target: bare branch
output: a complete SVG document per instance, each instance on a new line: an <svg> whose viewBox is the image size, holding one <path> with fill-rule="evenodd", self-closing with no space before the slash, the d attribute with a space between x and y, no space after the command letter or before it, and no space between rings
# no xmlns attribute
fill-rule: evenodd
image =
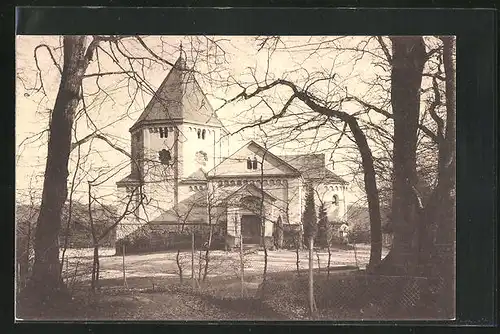
<svg viewBox="0 0 500 334"><path fill-rule="evenodd" d="M376 112L384 116L389 119L393 119L393 115L387 111L372 104L366 102L358 98L353 96L350 96L345 99L348 100L353 100L357 102L363 106ZM434 133L428 128L425 125L421 124L419 126L420 130L421 130L435 142L437 143L439 140L435 133Z"/></svg>
<svg viewBox="0 0 500 334"><path fill-rule="evenodd" d="M87 74L83 76L83 78L98 77L100 77L110 75L115 75L128 74L135 73L132 71L117 71L113 72L104 72Z"/></svg>
<svg viewBox="0 0 500 334"><path fill-rule="evenodd" d="M148 52L148 53L156 59L172 67L174 67L176 66L172 63L161 57L160 57L148 47L141 37L137 36L136 37L136 38L139 42Z"/></svg>
<svg viewBox="0 0 500 334"><path fill-rule="evenodd" d="M34 52L35 58L38 64L37 58L37 53L38 49L43 47L44 48L47 50L50 56L53 63L58 70L61 75L62 73L62 69L58 62L56 60L49 46L45 44L39 44L36 48L35 46Z"/></svg>
<svg viewBox="0 0 500 334"><path fill-rule="evenodd" d="M435 121L438 127L437 130L437 138L440 142L443 139L444 135L443 131L444 127L444 123L443 119L438 116L436 110L441 104L441 97L439 88L437 82L436 78L433 78L432 80L434 95L434 99L428 109L429 113L434 121Z"/></svg>
<svg viewBox="0 0 500 334"><path fill-rule="evenodd" d="M382 36L377 36L376 38L382 49L386 57L389 64L392 64L392 57L386 44L384 41Z"/></svg>

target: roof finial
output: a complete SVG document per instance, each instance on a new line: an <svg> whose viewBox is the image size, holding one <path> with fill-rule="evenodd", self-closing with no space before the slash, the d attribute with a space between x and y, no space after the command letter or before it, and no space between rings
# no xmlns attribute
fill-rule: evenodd
<svg viewBox="0 0 500 334"><path fill-rule="evenodd" d="M185 69L186 67L185 59L183 57L184 52L183 50L182 41L180 41L179 48L179 50L180 54L178 59L176 63L178 69Z"/></svg>

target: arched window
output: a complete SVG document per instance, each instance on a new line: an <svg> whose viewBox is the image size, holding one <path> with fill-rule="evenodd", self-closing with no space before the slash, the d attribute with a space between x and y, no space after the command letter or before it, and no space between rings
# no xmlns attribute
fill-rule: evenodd
<svg viewBox="0 0 500 334"><path fill-rule="evenodd" d="M256 170L257 168L257 160L255 156L252 162L252 169Z"/></svg>
<svg viewBox="0 0 500 334"><path fill-rule="evenodd" d="M159 127L160 138L167 138L168 136L168 128L166 127L161 127L160 129Z"/></svg>
<svg viewBox="0 0 500 334"><path fill-rule="evenodd" d="M252 162L250 157L248 157L247 160L247 169L250 169L248 170L252 169Z"/></svg>
<svg viewBox="0 0 500 334"><path fill-rule="evenodd" d="M337 205L339 204L339 200L337 195L333 195L332 202L333 205Z"/></svg>
<svg viewBox="0 0 500 334"><path fill-rule="evenodd" d="M199 128L197 131L197 136L199 140L201 137L201 131Z"/></svg>
<svg viewBox="0 0 500 334"><path fill-rule="evenodd" d="M205 139L206 131L204 130L202 130L202 139Z"/></svg>

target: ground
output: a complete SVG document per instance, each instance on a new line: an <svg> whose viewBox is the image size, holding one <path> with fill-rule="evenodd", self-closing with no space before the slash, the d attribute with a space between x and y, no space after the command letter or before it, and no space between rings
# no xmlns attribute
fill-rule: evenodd
<svg viewBox="0 0 500 334"><path fill-rule="evenodd" d="M125 256L126 277L147 277L151 278L170 277L178 277L178 272L176 261L176 251ZM210 262L208 277L235 277L239 275L240 265L239 252L210 251ZM346 266L356 266L363 269L369 261L369 245L361 244L356 246L356 250L332 249L331 267ZM100 254L100 279L123 278L123 260L121 256L114 256L114 249L101 249ZM66 252L69 259L69 265L65 264L68 278L75 276L75 268L78 276L85 272L89 274L88 269L92 259L92 249L73 249ZM286 250L268 251L268 272L292 271L296 269L296 255L294 251ZM264 251L258 251L245 254L245 275L257 275L263 272L264 264ZM191 277L191 252L182 252L180 256L185 277ZM318 256L320 268L326 268L328 261L328 254L326 250L315 253L314 267L318 268ZM299 269L308 269L308 251L299 251ZM195 253L195 273L199 268L199 253ZM388 252L384 249L383 256Z"/></svg>
<svg viewBox="0 0 500 334"><path fill-rule="evenodd" d="M184 284L180 284L175 260L176 252L166 252L125 256L126 288L123 279L123 257L114 255L114 249L101 249L100 265L101 271L100 280L101 290L97 295L89 297L88 289L89 269L92 258L92 250L81 249L66 251L69 260L65 261L66 281L75 291L75 305L64 307L64 310L25 313L21 318L29 319L34 317L38 319L123 320L287 320L299 319L294 314L304 313L304 309L295 312L277 312L261 301L257 296L262 279L264 260L263 251L251 252L245 255L245 274L244 297L241 296L241 281L239 277L239 254L235 252L212 251L210 269L207 281L193 289L191 285L191 252L181 253L184 276ZM358 245L356 250L332 250L331 267L333 276L353 269L366 266L369 256L369 245ZM270 279L281 280L280 275L294 276L296 269L296 255L294 251L279 250L268 252L268 270ZM320 267L324 272L328 259L327 251L319 251L315 256L314 267ZM307 251L299 252L301 271L308 268ZM194 259L197 267L199 253ZM195 267L195 276L199 275Z"/></svg>

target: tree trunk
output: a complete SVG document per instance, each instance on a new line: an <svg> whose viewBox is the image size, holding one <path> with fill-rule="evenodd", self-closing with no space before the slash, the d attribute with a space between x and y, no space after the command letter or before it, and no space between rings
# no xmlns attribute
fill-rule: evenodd
<svg viewBox="0 0 500 334"><path fill-rule="evenodd" d="M318 274L320 274L321 270L320 259L318 251L317 250L315 251L318 265Z"/></svg>
<svg viewBox="0 0 500 334"><path fill-rule="evenodd" d="M180 249L177 250L176 259L176 263L178 268L178 272L181 285L183 282L183 270L180 261Z"/></svg>
<svg viewBox="0 0 500 334"><path fill-rule="evenodd" d="M122 246L122 263L123 281L124 287L128 287L127 281L126 278L126 271L125 260L125 256L126 248L124 243Z"/></svg>
<svg viewBox="0 0 500 334"><path fill-rule="evenodd" d="M360 128L358 123L355 118L351 117L347 122L357 144L361 156L364 175L364 183L367 196L370 224L370 241L371 245L370 252L370 257L368 265L368 268L373 268L380 263L382 250L382 238L381 223L380 204L379 193L376 182L376 175L374 167L373 156L365 135Z"/></svg>
<svg viewBox="0 0 500 334"><path fill-rule="evenodd" d="M372 268L381 262L382 240L380 206L379 194L376 182L376 176L373 163L373 156L365 135L361 129L355 117L351 115L341 111L320 106L305 94L301 94L297 97L304 102L313 110L324 115L337 118L343 121L349 126L361 156L364 175L365 190L367 195L370 223L371 243L371 247L369 264L369 268Z"/></svg>
<svg viewBox="0 0 500 334"><path fill-rule="evenodd" d="M264 206L264 192L263 188L264 180L264 170L263 166L266 155L264 151L260 165L261 167L260 182L261 197L260 202L260 210L261 228L262 232L261 237L264 253L264 260L263 279L263 283L265 283L267 278L268 260L268 254L266 242L266 230Z"/></svg>
<svg viewBox="0 0 500 334"><path fill-rule="evenodd" d="M275 231L275 245L276 249L282 249L283 247L283 237L284 239L283 232L283 223L280 216L278 218L275 225L276 226Z"/></svg>
<svg viewBox="0 0 500 334"><path fill-rule="evenodd" d="M211 221L210 223L209 230L209 234L206 251L205 252L205 263L204 268L203 277L202 281L205 282L207 277L210 258L209 259L213 231Z"/></svg>
<svg viewBox="0 0 500 334"><path fill-rule="evenodd" d="M99 258L99 246L95 244L94 248L93 257L92 276L91 285L91 289L95 294L96 289L99 289L99 271L100 267Z"/></svg>
<svg viewBox="0 0 500 334"><path fill-rule="evenodd" d="M203 251L201 248L198 255L198 276L197 281L200 282L202 281L202 275L204 263L203 262Z"/></svg>
<svg viewBox="0 0 500 334"><path fill-rule="evenodd" d="M41 205L35 235L35 260L32 279L34 291L40 301L48 301L52 295L64 287L61 277L59 258L59 243L58 239L61 226L61 211L67 197L68 162L70 153L71 141L71 133L75 112L80 100L81 82L88 64L85 58L85 36L65 36L63 41L64 63L59 89L51 117L47 157Z"/></svg>
<svg viewBox="0 0 500 334"><path fill-rule="evenodd" d="M329 240L327 246L328 252L328 256L327 273L327 277L328 279L330 278L330 274L331 258L331 247L330 242Z"/></svg>
<svg viewBox="0 0 500 334"><path fill-rule="evenodd" d="M453 210L454 202L454 197L452 193L455 190L456 184L456 95L455 69L453 60L454 44L454 37L450 36L441 37L443 41L443 62L446 79L445 83L446 87L446 108L447 112L445 137L440 151L439 168L438 194L439 202L442 202L446 209L442 210L444 215L440 218L436 237L438 243L452 245L455 240L455 222L449 210Z"/></svg>
<svg viewBox="0 0 500 334"><path fill-rule="evenodd" d="M436 277L440 277L443 281L443 289L439 297L440 308L443 309L447 318L452 318L454 314L455 294L455 261L454 257L455 251L455 197L453 192L456 188L456 154L455 150L456 136L456 98L455 67L453 59L455 37L447 36L440 37L443 42L443 63L445 71L446 103L446 128L439 145L438 168L438 183L426 204L424 214L426 224L425 237L425 242L422 246L420 257L423 274Z"/></svg>
<svg viewBox="0 0 500 334"><path fill-rule="evenodd" d="M244 295L245 288L244 283L244 262L243 243L243 237L241 233L240 234L240 246L239 250L240 260L240 270L241 290L241 296L243 299Z"/></svg>
<svg viewBox="0 0 500 334"><path fill-rule="evenodd" d="M395 274L413 274L417 264L417 252L418 238L416 228L419 220L418 209L414 191L417 182L416 159L417 133L420 109L420 92L423 68L427 58L423 37L392 37L393 52L391 82L391 100L394 118L393 176L392 215L394 234L393 246L381 270L391 272Z"/></svg>
<svg viewBox="0 0 500 334"><path fill-rule="evenodd" d="M313 255L314 239L313 237L309 237L309 296L309 300L310 316L314 318L315 312L314 289L313 268Z"/></svg>
<svg viewBox="0 0 500 334"><path fill-rule="evenodd" d="M300 242L302 239L301 234L300 236L299 232L296 232L295 235L295 244L296 262L296 266L297 276L300 276L300 258L299 254Z"/></svg>
<svg viewBox="0 0 500 334"><path fill-rule="evenodd" d="M456 80L455 65L453 60L453 56L455 47L455 38L451 36L442 37L444 46L443 53L443 57L446 80L446 100L447 118L445 140L447 147L448 159L444 159L443 170L439 180L442 185L442 193L444 198L443 205L444 209L438 226L436 239L439 248L441 248L438 253L442 259L442 276L446 284L445 287L444 303L451 306L446 308L449 318L453 317L455 312L454 310L455 270L455 260L454 256L455 252L456 229L455 210L455 197L453 193L456 189Z"/></svg>
<svg viewBox="0 0 500 334"><path fill-rule="evenodd" d="M192 284L193 290L195 287L195 266L194 262L195 252L195 239L194 232L192 229L191 234L191 275Z"/></svg>
<svg viewBox="0 0 500 334"><path fill-rule="evenodd" d="M31 225L31 221L28 220L28 229L27 233L26 250L26 254L25 265L21 273L22 276L24 280L23 284L25 288L29 278L30 259L32 231Z"/></svg>
<svg viewBox="0 0 500 334"><path fill-rule="evenodd" d="M357 253L356 244L356 240L354 240L353 243L354 256L355 260L355 265L358 269L358 262Z"/></svg>
<svg viewBox="0 0 500 334"><path fill-rule="evenodd" d="M267 278L268 262L268 253L266 245L264 243L264 263L263 278L263 282L265 282Z"/></svg>

